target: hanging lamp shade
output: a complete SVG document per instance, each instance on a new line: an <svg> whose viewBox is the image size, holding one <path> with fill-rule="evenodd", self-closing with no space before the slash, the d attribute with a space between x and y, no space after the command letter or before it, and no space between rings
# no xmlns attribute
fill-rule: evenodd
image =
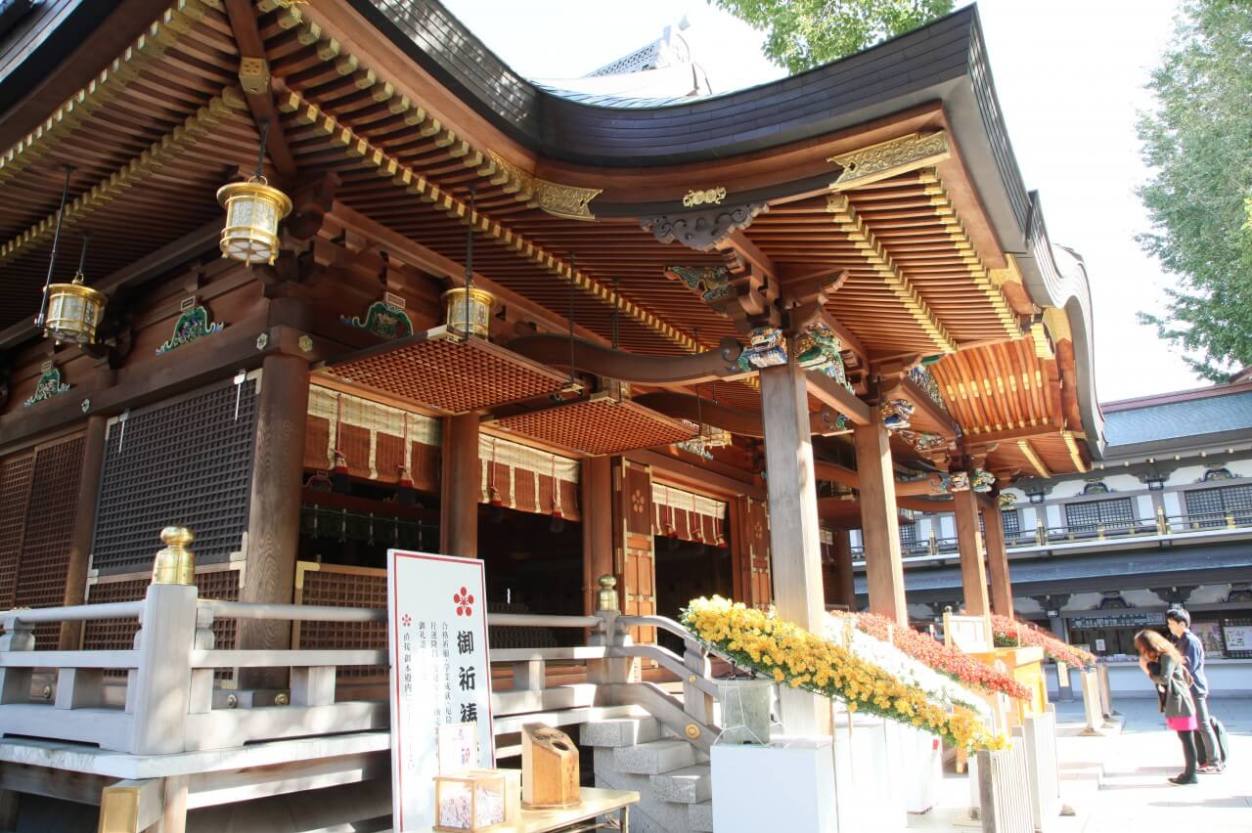
<svg viewBox="0 0 1252 833"><path fill-rule="evenodd" d="M94 344L97 327L101 320L106 302L106 295L84 284L83 275L80 271L70 283L51 284L48 289L48 307L44 328L45 335L59 342L81 345Z"/></svg>
<svg viewBox="0 0 1252 833"><path fill-rule="evenodd" d="M219 189L216 197L226 210L226 221L221 235L220 246L223 256L243 262L249 265L260 263L274 264L279 252L278 228L280 221L292 211L292 203L289 197L278 189L268 185L264 177L254 177L248 181L228 184Z"/></svg>
<svg viewBox="0 0 1252 833"><path fill-rule="evenodd" d="M491 310L495 298L487 291L472 287L458 287L445 292L443 296L445 307L445 324L449 330L460 335L468 334L485 339L489 337Z"/></svg>

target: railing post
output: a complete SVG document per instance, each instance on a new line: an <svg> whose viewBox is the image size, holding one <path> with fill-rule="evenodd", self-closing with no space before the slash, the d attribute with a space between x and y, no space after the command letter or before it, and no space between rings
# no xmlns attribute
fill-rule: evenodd
<svg viewBox="0 0 1252 833"><path fill-rule="evenodd" d="M188 714L202 714L207 713L212 710L215 668L191 669ZM212 629L215 617L211 609L198 607L196 613L196 628L193 641L195 649L212 650L215 646L215 635Z"/></svg>
<svg viewBox="0 0 1252 833"><path fill-rule="evenodd" d="M699 724L710 725L714 723L713 698L695 685L698 679L711 679L711 663L707 655L700 651L693 650L691 644L687 642L683 659L688 674L683 681L684 712Z"/></svg>
<svg viewBox="0 0 1252 833"><path fill-rule="evenodd" d="M25 703L29 701L32 675L32 668L0 668L0 704ZM34 626L21 622L16 614L4 617L3 621L4 633L0 638L0 651L34 651L35 645Z"/></svg>
<svg viewBox="0 0 1252 833"><path fill-rule="evenodd" d="M631 636L618 626L617 620L620 614L615 576L605 575L599 578L600 588L596 616L602 620L598 631L592 634L589 641L591 645L612 648L626 647L632 644ZM633 672L638 666L638 660L633 658L610 656L606 659L588 662L589 680L600 685L626 683L638 676Z"/></svg>
<svg viewBox="0 0 1252 833"><path fill-rule="evenodd" d="M141 628L137 637L138 665L127 694L127 707L134 715L130 752L134 754L162 754L180 752L185 750L185 723L191 703L191 652L196 643L198 614L197 589L194 583L194 555L185 548L193 538L189 530L168 526L160 534L167 547L158 553L154 565L153 582L148 589L141 614Z"/></svg>
<svg viewBox="0 0 1252 833"><path fill-rule="evenodd" d="M1036 542L1040 546L1044 546L1047 542L1047 530L1041 518L1037 523L1035 533Z"/></svg>

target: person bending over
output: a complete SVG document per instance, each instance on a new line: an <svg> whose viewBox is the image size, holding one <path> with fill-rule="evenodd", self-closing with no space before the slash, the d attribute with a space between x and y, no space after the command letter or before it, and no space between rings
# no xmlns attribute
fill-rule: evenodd
<svg viewBox="0 0 1252 833"><path fill-rule="evenodd" d="M1159 688L1161 708L1168 727L1176 732L1183 746L1185 762L1185 771L1168 780L1177 785L1197 783L1196 770L1197 757L1194 732L1197 727L1196 708L1190 692L1192 681L1183 659L1177 648L1158 632L1144 629L1135 635L1135 644L1139 654L1139 665L1144 672Z"/></svg>
<svg viewBox="0 0 1252 833"><path fill-rule="evenodd" d="M1196 706L1199 740L1203 745L1206 765L1198 771L1208 773L1221 772L1223 767L1217 739L1212 723L1207 700L1209 688L1205 672L1205 650L1202 642L1190 629L1191 620L1189 612L1179 606L1166 612L1166 621L1175 646L1184 659L1193 681L1191 694Z"/></svg>

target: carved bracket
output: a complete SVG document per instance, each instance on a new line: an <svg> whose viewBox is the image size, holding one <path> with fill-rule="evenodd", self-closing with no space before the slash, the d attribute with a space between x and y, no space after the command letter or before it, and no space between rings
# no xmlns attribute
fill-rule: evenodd
<svg viewBox="0 0 1252 833"><path fill-rule="evenodd" d="M712 251L733 232L750 226L755 217L769 208L767 203L762 202L731 206L716 206L705 210L640 218L643 230L650 231L659 242L666 244L676 242L699 251Z"/></svg>

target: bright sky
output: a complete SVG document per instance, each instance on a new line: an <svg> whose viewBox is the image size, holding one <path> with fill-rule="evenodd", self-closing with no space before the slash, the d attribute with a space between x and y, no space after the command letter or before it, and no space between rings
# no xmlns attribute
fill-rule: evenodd
<svg viewBox="0 0 1252 833"><path fill-rule="evenodd" d="M1135 235L1148 229L1148 220L1134 190L1147 177L1135 132L1136 113L1150 104L1144 85L1169 40L1178 0L982 0L979 6L998 95L1027 188L1039 190L1052 242L1070 247L1085 256L1093 294L1097 388L1102 401L1203 386L1175 353L1135 319L1137 311L1160 309L1164 287L1173 281L1135 242ZM610 3L603 0L443 0L445 5L516 71L530 78L575 78L656 39L664 27L687 16L692 25L686 34L716 93L769 81L785 74L760 55L761 34L700 0L634 0Z"/></svg>

